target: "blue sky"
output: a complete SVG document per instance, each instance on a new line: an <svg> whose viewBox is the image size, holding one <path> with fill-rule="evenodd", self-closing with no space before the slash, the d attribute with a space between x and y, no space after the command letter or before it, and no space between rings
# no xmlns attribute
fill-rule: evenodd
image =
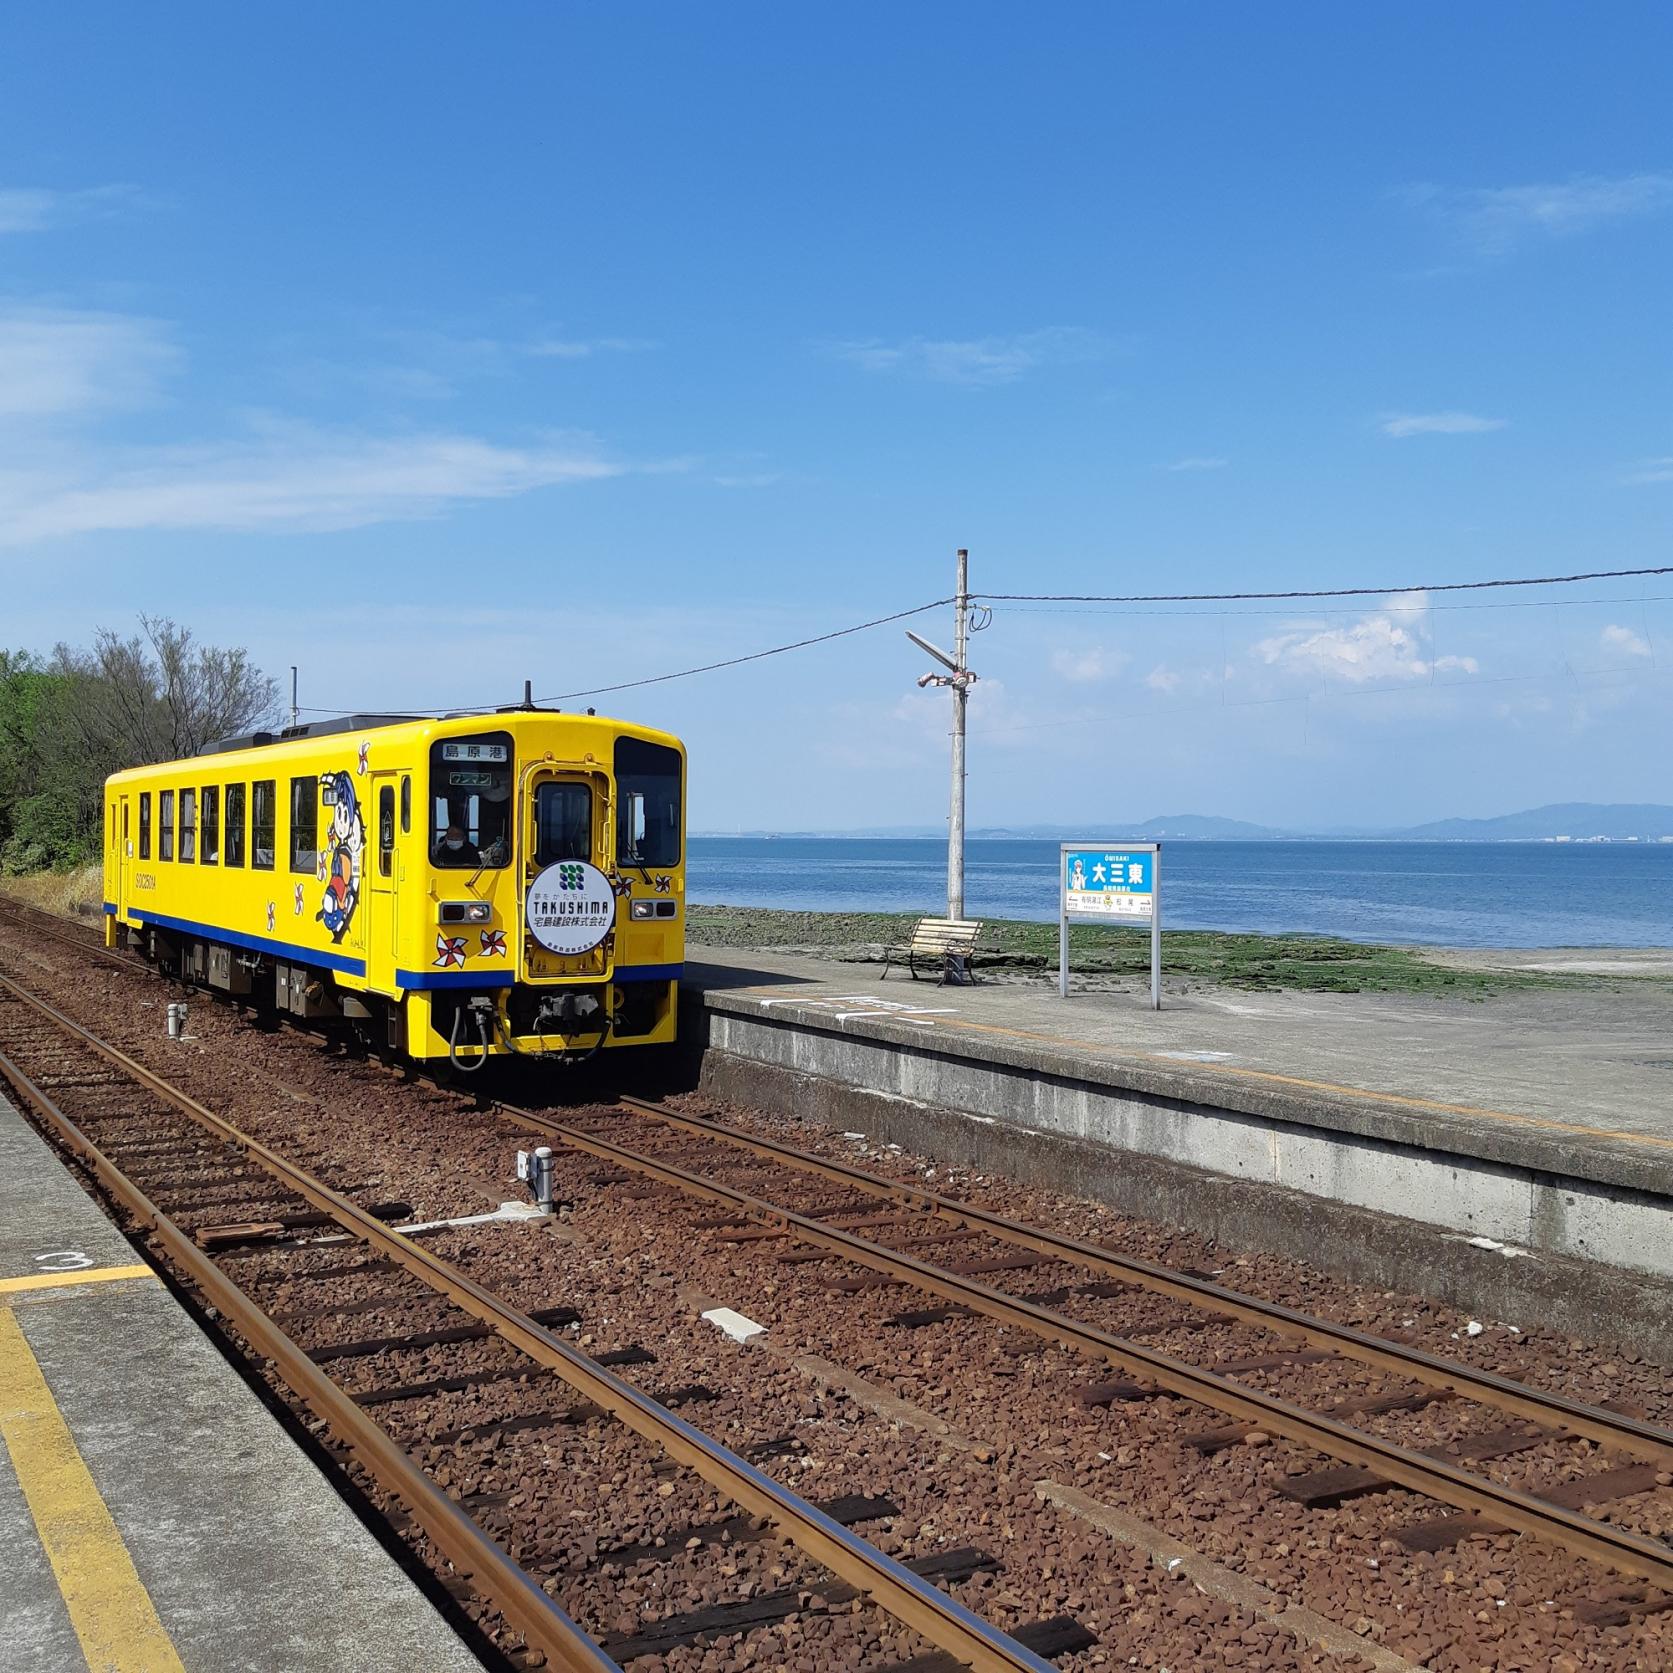
<svg viewBox="0 0 1673 1673"><path fill-rule="evenodd" d="M992 592L1215 592L1563 573L1673 562L1673 131L1664 100L1673 18L1662 6L643 6L339 7L38 8L10 19L0 71L0 641L43 649L154 610L251 649L281 679L298 662L306 706L438 707L587 688L738 654L945 595L957 545ZM1216 812L1279 824L1399 822L1563 800L1673 800L1667 772L1673 576L1534 594L1370 598L1338 609L1152 613L1001 608L974 646L971 817L986 824ZM798 828L931 822L944 812L946 698L913 686L924 662L893 626L769 663L611 697L609 707L681 731L693 746L695 823Z"/></svg>

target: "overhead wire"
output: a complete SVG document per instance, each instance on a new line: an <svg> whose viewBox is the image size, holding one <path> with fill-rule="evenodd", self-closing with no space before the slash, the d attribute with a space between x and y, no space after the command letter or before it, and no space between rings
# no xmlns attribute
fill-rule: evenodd
<svg viewBox="0 0 1673 1673"><path fill-rule="evenodd" d="M598 695L660 683L745 664L828 642L921 614L956 601L952 595L857 624L771 648L685 669L600 687L557 694L541 701L557 702L579 697Z"/></svg>
<svg viewBox="0 0 1673 1673"><path fill-rule="evenodd" d="M1493 579L1481 581L1255 592L1249 591L1218 593L1128 595L1009 594L984 591L971 593L971 598L997 602L1070 603L1173 603L1293 600L1323 598L1451 592L1500 588L1566 584L1595 580L1673 574L1673 565L1588 572L1567 575Z"/></svg>
<svg viewBox="0 0 1673 1673"><path fill-rule="evenodd" d="M1063 605L1200 604L1286 601L1438 593L1571 584L1587 581L1673 575L1673 565L1628 568L1559 575L1417 585L1138 595L1019 594L972 591L968 599L982 608L991 603ZM580 688L536 699L544 705L641 688L740 666L824 644L910 618L957 602L952 594L922 604L840 628L771 647L686 668L590 688ZM1633 602L1629 600L1540 600L1529 604L1560 604L1586 602ZM349 709L305 706L305 713L342 714ZM1182 612L1182 614L1260 615L1266 612ZM422 715L422 711L397 710L380 704L378 712ZM457 708L493 709L501 704L453 705ZM1496 606L1434 606L1434 608L1491 608ZM1394 612L1404 607L1391 605L1384 607Z"/></svg>

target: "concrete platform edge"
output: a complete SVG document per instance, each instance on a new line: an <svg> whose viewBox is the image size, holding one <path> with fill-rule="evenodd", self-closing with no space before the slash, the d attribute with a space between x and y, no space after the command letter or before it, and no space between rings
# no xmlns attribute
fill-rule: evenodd
<svg viewBox="0 0 1673 1673"><path fill-rule="evenodd" d="M1502 1118L1487 1118L1431 1100L1401 1098L1393 1094L1287 1083L1280 1078L1086 1052L1040 1039L1015 1039L996 1032L961 1036L956 1029L936 1034L934 1048L917 1029L881 1016L837 1030L816 1009L793 1013L784 1000L776 1012L754 997L720 989L701 993L701 1004L712 1014L730 1014L805 1030L823 1030L840 1038L868 1037L920 1054L969 1055L979 1048L982 1061L1030 1075L1044 1075L1329 1131L1333 1134L1350 1133L1577 1179L1592 1184L1644 1191L1673 1199L1673 1152L1596 1134L1582 1138L1535 1117L1506 1112Z"/></svg>

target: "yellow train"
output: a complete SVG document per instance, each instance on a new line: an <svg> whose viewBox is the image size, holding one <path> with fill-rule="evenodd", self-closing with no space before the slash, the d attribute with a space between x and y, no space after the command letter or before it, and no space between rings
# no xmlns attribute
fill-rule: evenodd
<svg viewBox="0 0 1673 1673"><path fill-rule="evenodd" d="M684 749L674 736L616 720L526 707L426 719L360 714L226 741L193 758L119 772L106 781L104 885L107 944L132 946L179 977L296 1017L340 1019L382 1048L475 1070L490 1055L578 1054L673 1041L684 944Z"/></svg>

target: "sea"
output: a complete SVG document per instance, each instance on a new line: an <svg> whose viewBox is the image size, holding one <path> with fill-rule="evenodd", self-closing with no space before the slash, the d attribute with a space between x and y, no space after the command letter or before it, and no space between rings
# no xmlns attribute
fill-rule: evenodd
<svg viewBox="0 0 1673 1673"><path fill-rule="evenodd" d="M1163 844L1161 878L1163 927L1263 933L1301 932L1371 942L1469 947L1673 947L1673 843L1441 843L1322 841L1179 841ZM693 902L792 910L945 913L946 849L937 839L691 837L687 886ZM967 842L966 914L971 917L1056 921L1059 845L1055 840L986 839Z"/></svg>

